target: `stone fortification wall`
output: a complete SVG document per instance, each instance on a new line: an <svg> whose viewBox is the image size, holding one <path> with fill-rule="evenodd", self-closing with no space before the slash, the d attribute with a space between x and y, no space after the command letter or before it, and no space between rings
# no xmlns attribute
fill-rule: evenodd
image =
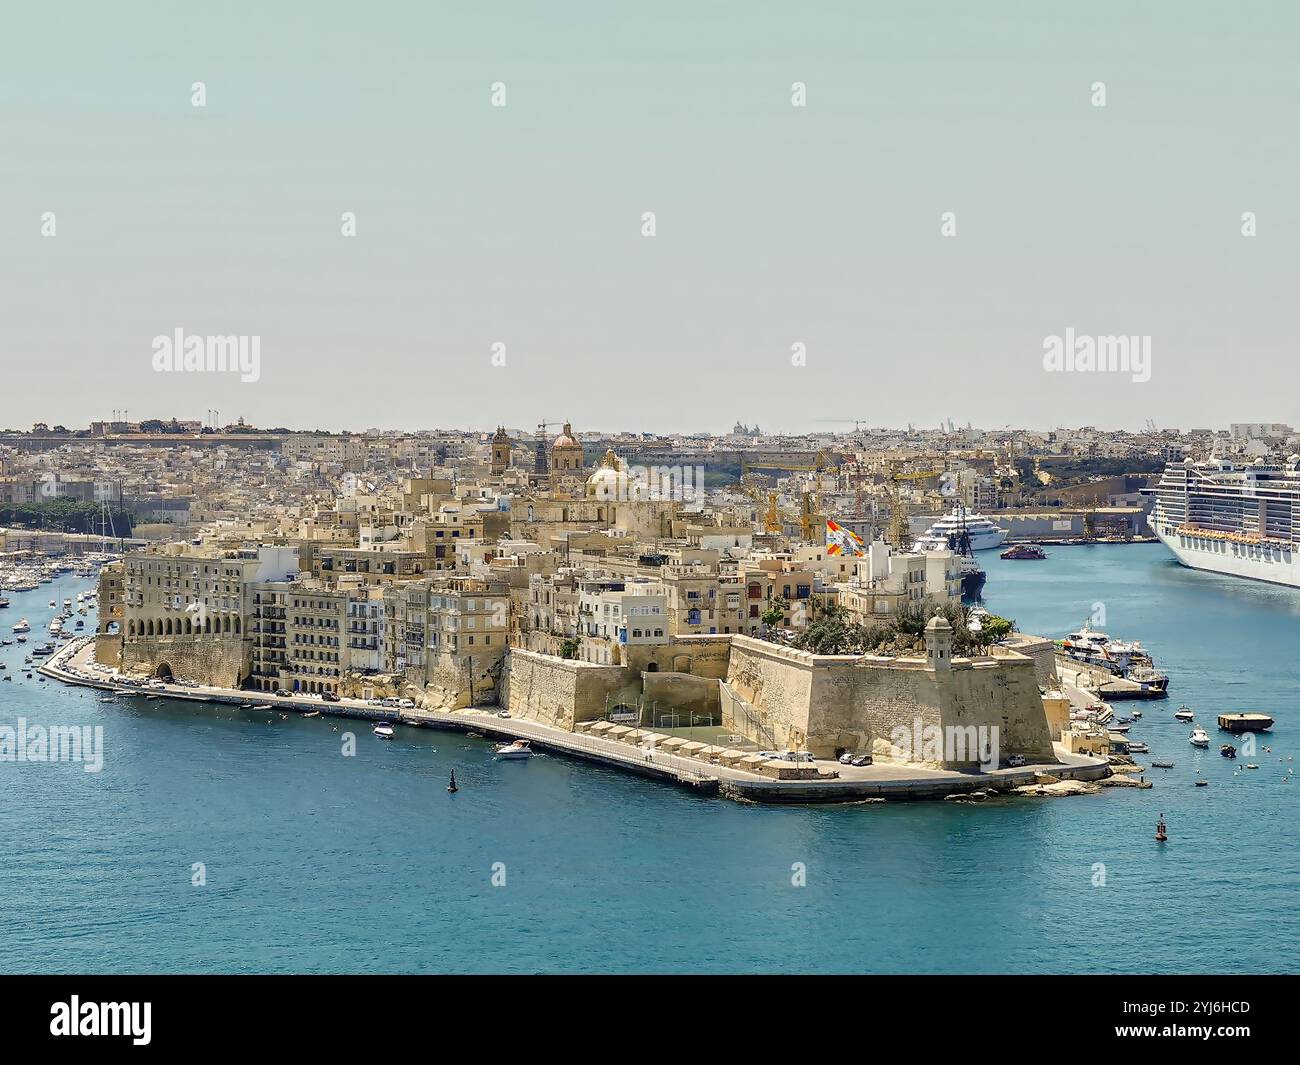
<svg viewBox="0 0 1300 1065"><path fill-rule="evenodd" d="M206 634L139 638L123 640L122 667L125 672L156 674L161 667L167 665L176 679L219 687L238 688L249 672L251 660L251 647L243 637L222 637Z"/></svg>

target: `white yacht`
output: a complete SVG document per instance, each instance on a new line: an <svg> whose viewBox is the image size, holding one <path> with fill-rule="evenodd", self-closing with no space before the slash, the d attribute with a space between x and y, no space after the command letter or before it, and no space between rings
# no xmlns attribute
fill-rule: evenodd
<svg viewBox="0 0 1300 1065"><path fill-rule="evenodd" d="M373 729L373 734L380 738L389 739L393 738L395 731L392 725L384 722L375 725Z"/></svg>
<svg viewBox="0 0 1300 1065"><path fill-rule="evenodd" d="M1208 734L1202 726L1196 726L1193 730L1189 738L1189 742L1194 746L1201 748L1208 748L1210 739Z"/></svg>
<svg viewBox="0 0 1300 1065"><path fill-rule="evenodd" d="M1189 708L1184 705L1180 707L1173 715L1175 719L1187 722L1194 720L1194 712Z"/></svg>
<svg viewBox="0 0 1300 1065"><path fill-rule="evenodd" d="M1007 535L1007 531L997 526L990 520L980 515L966 513L963 507L957 505L951 513L934 522L916 542L914 549L918 551L947 549L961 551L963 537L968 538L970 551L990 550L1001 546Z"/></svg>
<svg viewBox="0 0 1300 1065"><path fill-rule="evenodd" d="M529 758L532 753L528 740L519 739L510 744L498 746L495 753L497 758L505 760L519 760Z"/></svg>
<svg viewBox="0 0 1300 1065"><path fill-rule="evenodd" d="M12 631L15 633L25 633L30 631L31 627L28 619L24 618L12 627Z"/></svg>

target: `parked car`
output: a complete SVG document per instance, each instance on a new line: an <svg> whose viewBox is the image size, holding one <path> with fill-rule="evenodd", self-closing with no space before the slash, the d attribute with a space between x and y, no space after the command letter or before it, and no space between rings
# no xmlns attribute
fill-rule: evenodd
<svg viewBox="0 0 1300 1065"><path fill-rule="evenodd" d="M506 710L502 710L497 713L498 718L507 719L511 717L510 713Z"/></svg>
<svg viewBox="0 0 1300 1065"><path fill-rule="evenodd" d="M336 703L340 701L340 697L335 693L330 691L326 691L321 694L322 701Z"/></svg>
<svg viewBox="0 0 1300 1065"><path fill-rule="evenodd" d="M399 705L399 700L394 697L386 697L381 700L379 705L386 708L397 708Z"/></svg>
<svg viewBox="0 0 1300 1065"><path fill-rule="evenodd" d="M815 760L813 755L809 752L803 751L785 751L781 756L784 760L796 762L812 762Z"/></svg>
<svg viewBox="0 0 1300 1065"><path fill-rule="evenodd" d="M274 696L283 698L288 697L292 694L288 690L282 689L278 689L274 691Z"/></svg>
<svg viewBox="0 0 1300 1065"><path fill-rule="evenodd" d="M851 761L851 766L860 767L873 764L873 756L869 753L863 753L854 756Z"/></svg>
<svg viewBox="0 0 1300 1065"><path fill-rule="evenodd" d="M403 698L397 702L398 707L402 709L412 709L415 707L415 703L411 699Z"/></svg>
<svg viewBox="0 0 1300 1065"><path fill-rule="evenodd" d="M1012 755L1007 760L1007 765L1010 767L1022 767L1026 765L1026 758L1021 755Z"/></svg>

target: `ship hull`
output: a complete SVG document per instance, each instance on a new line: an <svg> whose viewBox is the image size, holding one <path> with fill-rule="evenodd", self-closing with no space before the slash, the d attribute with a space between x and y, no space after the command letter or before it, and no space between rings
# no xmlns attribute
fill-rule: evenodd
<svg viewBox="0 0 1300 1065"><path fill-rule="evenodd" d="M1272 549L1249 556L1243 553L1233 553L1233 543L1206 539L1162 528L1157 525L1155 530L1157 535L1183 566L1191 568L1296 588L1300 588L1300 552L1287 548ZM1223 549L1218 551L1210 545L1219 543ZM1239 547L1239 552L1247 549Z"/></svg>

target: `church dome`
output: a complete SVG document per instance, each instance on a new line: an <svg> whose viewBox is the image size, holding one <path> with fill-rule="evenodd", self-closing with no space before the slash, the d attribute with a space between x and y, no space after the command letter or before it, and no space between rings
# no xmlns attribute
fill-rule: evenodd
<svg viewBox="0 0 1300 1065"><path fill-rule="evenodd" d="M551 451L552 456L551 467L556 472L570 472L582 469L584 465L583 449L581 444L573 433L571 423L565 422L561 435L554 441Z"/></svg>
<svg viewBox="0 0 1300 1065"><path fill-rule="evenodd" d="M552 446L552 450L565 449L580 448L581 446L574 435L570 423L566 422L563 427L563 431L561 435L557 437Z"/></svg>
<svg viewBox="0 0 1300 1065"><path fill-rule="evenodd" d="M585 494L587 498L607 500L622 500L628 497L628 476L626 463L617 456L612 449L608 449L600 464L586 480Z"/></svg>

